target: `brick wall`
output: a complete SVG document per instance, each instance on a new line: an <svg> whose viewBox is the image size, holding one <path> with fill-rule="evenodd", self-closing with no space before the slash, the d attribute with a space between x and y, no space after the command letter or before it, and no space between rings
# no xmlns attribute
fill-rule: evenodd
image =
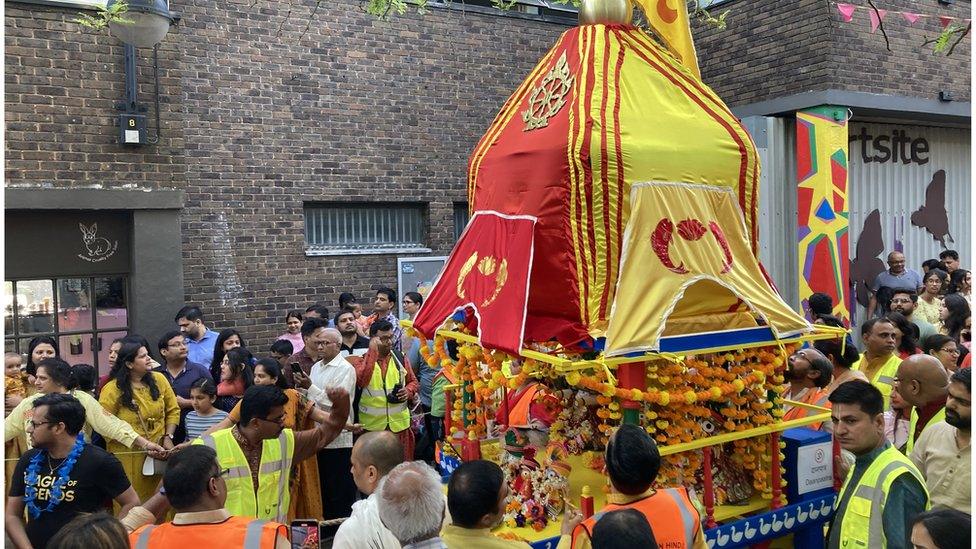
<svg viewBox="0 0 976 549"><path fill-rule="evenodd" d="M892 51L888 53L881 32L870 33L867 2L854 2L859 6L851 23L844 23L834 4L820 0L799 0L788 2L735 0L712 8L716 13L729 8L728 29L721 31L696 24L694 30L703 78L731 107L809 91L834 89L931 99L937 99L939 89L950 89L958 100L968 101L970 97L970 63L972 35L966 37L950 58L932 54L930 46L921 47L922 42L938 35L940 29L937 17L920 19L913 28L895 11L905 11L968 18L972 2L958 1L947 7L933 1L889 0L881 6L891 11L884 20Z"/></svg>
<svg viewBox="0 0 976 549"><path fill-rule="evenodd" d="M115 104L124 98L123 48L118 41L104 33L85 32L71 22L78 10L8 2L5 6L5 90L6 142L5 185L12 187L35 186L61 187L82 186L107 188L121 186L141 188L182 187L186 183L183 153L183 122L180 112L180 68L178 42L164 42L159 51L162 137L158 145L129 149L119 144ZM149 133L154 134L152 50L139 50L138 66L140 101L149 107Z"/></svg>
<svg viewBox="0 0 976 549"><path fill-rule="evenodd" d="M264 1L251 8L251 0L224 1L217 11L208 0L195 0L179 6L185 15L178 32L183 56L188 191L183 226L186 295L189 301L200 302L219 327L236 326L261 353L283 329L285 311L322 299L334 306L339 291L351 291L363 298L371 298L377 285L396 286L396 255L309 257L304 256L303 201L415 201L429 204L429 246L436 255L446 255L453 245L453 203L465 201L466 162L470 151L504 101L564 29L562 25L434 8L425 16L407 15L385 23L361 14L358 4L346 1L324 6L304 35L313 2L297 2L289 16Z"/></svg>
<svg viewBox="0 0 976 549"><path fill-rule="evenodd" d="M396 286L396 255L305 257L303 209L304 201L415 201L429 204L429 246L435 255L447 255L453 245L453 204L464 201L467 156L505 100L567 25L524 18L433 8L424 16L406 15L385 23L366 16L353 1L324 4L305 33L314 2L295 0L291 12L270 2L189 0L172 4L182 17L160 46L163 135L159 145L130 149L117 144L114 104L124 96L121 44L106 34L83 32L69 22L76 10L6 3L7 184L19 186L71 186L90 185L185 189L186 206L181 215L186 301L202 305L213 328L238 327L255 350L262 353L283 329L285 311L322 300L332 304L342 290L370 299L376 286ZM152 100L151 50L139 50L141 101ZM166 317L183 305L175 302Z"/></svg>

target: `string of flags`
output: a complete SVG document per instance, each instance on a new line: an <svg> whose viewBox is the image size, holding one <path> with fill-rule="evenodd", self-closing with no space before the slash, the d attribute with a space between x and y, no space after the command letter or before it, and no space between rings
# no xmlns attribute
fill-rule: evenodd
<svg viewBox="0 0 976 549"><path fill-rule="evenodd" d="M863 8L868 14L871 31L872 35L876 31L886 16L890 14L899 16L911 26L913 26L920 20L930 18L934 18L938 19L941 28L946 29L954 21L967 26L972 20L968 18L960 18L948 16L936 15L931 15L919 13L887 10L881 9L876 10L868 6L859 6L847 3L835 3L844 23L851 23L857 10Z"/></svg>

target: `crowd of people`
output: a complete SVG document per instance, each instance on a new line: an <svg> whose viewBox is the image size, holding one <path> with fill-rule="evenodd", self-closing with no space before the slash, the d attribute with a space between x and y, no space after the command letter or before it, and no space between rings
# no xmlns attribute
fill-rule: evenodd
<svg viewBox="0 0 976 549"><path fill-rule="evenodd" d="M831 421L810 426L832 432L843 451L834 468L840 488L837 510L828 535L827 547L836 548L845 543L868 547L957 547L961 538L968 545L971 504L971 395L970 340L971 274L960 266L958 253L946 249L937 260L924 261L921 274L907 268L904 254L895 251L888 255L889 269L879 274L873 283L866 318L859 327L863 352L858 354L852 337L815 341L811 347L799 350L788 360L785 420L819 414L811 405L831 409ZM842 323L833 313L833 303L825 294L815 294L807 301L814 322L841 327ZM943 527L948 519L956 522L956 532Z"/></svg>
<svg viewBox="0 0 976 549"><path fill-rule="evenodd" d="M25 365L18 354L6 354L7 533L16 548L73 547L78 539L122 538L122 546L165 547L196 541L224 546L289 547L287 523L304 518L326 521L334 547L525 547L489 534L503 516L508 487L500 467L488 461L466 462L452 474L446 499L432 465L435 442L443 437L444 373L421 358L420 341L402 332L395 312L397 292L380 287L368 316L352 294L341 293L337 315L321 302L284 315L285 331L267 350L251 349L237 329L211 330L200 307L185 306L174 315L174 328L161 335L153 348L146 338L132 333L111 343L111 372L99 379L90 365L70 365L61 359L57 341L45 335L30 341ZM946 520L970 522L970 415L970 277L951 250L938 261L925 261L923 275L906 268L903 254L889 254L889 268L875 280L867 318L859 327L864 353L858 354L852 337L818 341L789 357L786 420L812 413L804 404L832 409L832 420L812 427L832 431L848 458L837 462L842 483L837 512L828 535L828 547L838 547L841 539L860 539L867 546L909 547L924 538L933 547L952 547ZM624 424L610 438L605 455L611 489L604 512L585 520L568 504L559 547L571 548L633 546L706 547L701 520L686 490L653 488L661 457L653 440L641 429ZM808 303L815 322L842 326L827 296L815 294ZM418 312L424 297L412 291L400 303L410 319ZM119 521L85 513L110 509ZM881 520L853 511L867 508L881 513Z"/></svg>

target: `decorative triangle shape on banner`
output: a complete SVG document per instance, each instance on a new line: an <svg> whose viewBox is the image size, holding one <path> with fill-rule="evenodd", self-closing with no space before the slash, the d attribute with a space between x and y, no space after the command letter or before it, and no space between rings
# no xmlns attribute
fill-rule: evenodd
<svg viewBox="0 0 976 549"><path fill-rule="evenodd" d="M944 29L956 18L945 16L940 16L939 18L941 27Z"/></svg>
<svg viewBox="0 0 976 549"><path fill-rule="evenodd" d="M879 10L871 10L869 11L871 30L871 34L875 33L886 14L888 10L877 9Z"/></svg>
<svg viewBox="0 0 976 549"><path fill-rule="evenodd" d="M905 12L901 12L902 17L911 25L913 26L921 16L921 14Z"/></svg>
<svg viewBox="0 0 976 549"><path fill-rule="evenodd" d="M843 3L838 3L837 8L842 16L844 22L851 22L855 11L857 6L851 4Z"/></svg>

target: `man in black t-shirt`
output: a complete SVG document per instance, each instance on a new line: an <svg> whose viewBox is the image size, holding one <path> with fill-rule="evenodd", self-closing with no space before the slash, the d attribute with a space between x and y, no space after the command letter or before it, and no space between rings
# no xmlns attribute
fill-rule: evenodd
<svg viewBox="0 0 976 549"><path fill-rule="evenodd" d="M84 442L78 435L85 423L85 409L72 395L52 393L35 400L32 420L27 430L34 448L21 457L13 474L6 507L5 520L6 531L17 549L43 549L64 526L79 514L99 511L106 500L115 499L121 507L120 518L140 502L138 496L128 480L119 460L110 453ZM24 521L25 506L29 512L26 527ZM61 491L60 499L52 498L52 494ZM77 458L73 465L67 463L72 457ZM30 464L37 457L37 464Z"/></svg>

